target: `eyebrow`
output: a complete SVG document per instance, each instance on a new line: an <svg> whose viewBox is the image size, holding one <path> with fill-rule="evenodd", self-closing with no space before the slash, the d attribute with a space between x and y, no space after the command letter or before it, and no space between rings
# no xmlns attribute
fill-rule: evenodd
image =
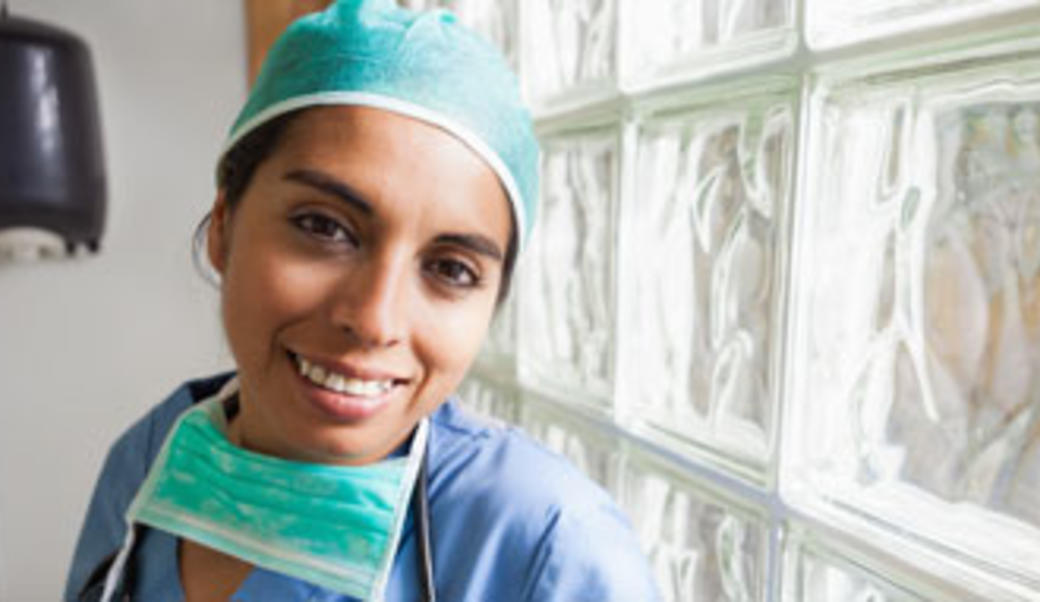
<svg viewBox="0 0 1040 602"><path fill-rule="evenodd" d="M488 238L484 236L476 234L444 234L436 237L435 242L442 244L452 244L460 246L482 255L498 261L502 261L503 255L498 245Z"/></svg>
<svg viewBox="0 0 1040 602"><path fill-rule="evenodd" d="M319 171L304 169L297 169L286 174L284 179L305 185L335 197L356 208L365 214L370 216L375 213L372 205L365 201L359 193L345 183ZM487 237L477 234L450 233L437 236L435 242L439 244L453 244L498 261L503 261L503 254L499 246Z"/></svg>
<svg viewBox="0 0 1040 602"><path fill-rule="evenodd" d="M367 215L372 215L374 211L372 206L361 197L363 196L345 183L321 172L305 169L297 169L285 175L284 179L305 185L337 198L354 207Z"/></svg>

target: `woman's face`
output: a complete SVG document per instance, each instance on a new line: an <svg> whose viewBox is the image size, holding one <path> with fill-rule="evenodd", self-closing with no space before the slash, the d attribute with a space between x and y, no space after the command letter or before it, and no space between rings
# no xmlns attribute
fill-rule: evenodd
<svg viewBox="0 0 1040 602"><path fill-rule="evenodd" d="M230 346L238 367L241 387L240 412L232 427L244 447L276 456L313 462L364 464L384 457L404 440L421 417L429 413L455 389L477 353L494 310L511 226L508 201L493 171L474 152L455 137L431 125L378 109L339 106L307 109L291 122L273 153L261 163L233 212L218 197L209 232L209 257L222 276L222 314Z"/></svg>

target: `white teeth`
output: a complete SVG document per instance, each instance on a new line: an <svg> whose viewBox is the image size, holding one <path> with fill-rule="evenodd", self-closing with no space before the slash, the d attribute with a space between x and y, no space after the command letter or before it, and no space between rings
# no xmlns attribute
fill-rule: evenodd
<svg viewBox="0 0 1040 602"><path fill-rule="evenodd" d="M342 391L344 384L344 377L336 373L330 372L325 379L323 385L327 388L338 391Z"/></svg>
<svg viewBox="0 0 1040 602"><path fill-rule="evenodd" d="M337 392L360 397L374 397L388 392L394 384L389 380L384 381L366 380L346 377L341 374L330 371L319 365L315 364L300 356L296 356L297 366L300 374L315 384Z"/></svg>
<svg viewBox="0 0 1040 602"><path fill-rule="evenodd" d="M342 389L339 390L353 395L371 397L381 394L389 390L392 385L389 381L367 381L359 379L345 379Z"/></svg>

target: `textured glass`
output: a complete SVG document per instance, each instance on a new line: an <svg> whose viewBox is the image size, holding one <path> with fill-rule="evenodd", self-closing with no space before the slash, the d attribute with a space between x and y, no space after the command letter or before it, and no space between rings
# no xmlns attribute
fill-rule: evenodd
<svg viewBox="0 0 1040 602"><path fill-rule="evenodd" d="M1038 5L1037 0L840 0L806 0L806 37L809 45L815 49L834 47L874 38L927 28L958 21L966 21L1021 7Z"/></svg>
<svg viewBox="0 0 1040 602"><path fill-rule="evenodd" d="M821 84L812 101L810 165L827 165L809 175L809 193L797 270L799 379L790 399L797 409L789 437L801 487L858 515L865 515L937 541L978 563L997 564L1014 576L1011 583L1040 585L1040 253L1040 61L1035 50L1021 49L1010 55L977 61L962 72L952 68L906 78L900 72Z"/></svg>
<svg viewBox="0 0 1040 602"><path fill-rule="evenodd" d="M516 323L517 317L515 296L510 296L497 309L489 328L479 359L480 363L486 366L511 375L515 372L515 361L517 345L517 334ZM515 279L519 280L519 274Z"/></svg>
<svg viewBox="0 0 1040 602"><path fill-rule="evenodd" d="M582 396L604 400L609 396L612 370L613 319L614 295L612 283L613 216L617 193L618 137L614 129L567 135L543 141L542 207L524 263L524 283L521 291L520 366L525 382L536 382L565 387Z"/></svg>
<svg viewBox="0 0 1040 602"><path fill-rule="evenodd" d="M552 406L551 402L547 403L534 401L528 396L521 412L519 423L526 432L548 448L568 458L576 467L613 494L617 494L617 477L622 456L617 441L597 430L586 421L568 416L566 411Z"/></svg>
<svg viewBox="0 0 1040 602"><path fill-rule="evenodd" d="M471 373L461 384L458 389L458 396L463 406L483 416L500 420L511 423L517 423L519 416L518 395L505 385L483 378L479 375Z"/></svg>
<svg viewBox="0 0 1040 602"><path fill-rule="evenodd" d="M834 551L807 543L802 538L794 537L786 540L784 552L784 569L782 602L927 602L928 598L921 597L880 577L876 574L838 555Z"/></svg>
<svg viewBox="0 0 1040 602"><path fill-rule="evenodd" d="M633 285L621 289L633 297L634 314L624 323L637 350L621 368L632 384L626 392L637 401L637 415L654 425L687 441L724 451L726 456L761 467L768 462L776 397L774 316L780 311L781 220L789 204L795 138L793 97L777 93L738 99L730 97L728 105L652 118L640 126L636 181L640 194L632 214L638 219L634 246L639 255L632 271Z"/></svg>
<svg viewBox="0 0 1040 602"><path fill-rule="evenodd" d="M554 98L609 84L616 71L616 0L523 0L525 15L525 78L531 97L539 106Z"/></svg>
<svg viewBox="0 0 1040 602"><path fill-rule="evenodd" d="M625 466L622 503L634 523L644 551L648 556L663 598L667 602L747 602L765 600L766 560L769 540L768 528L761 518L729 504L682 479L678 472L660 468L655 461L636 458Z"/></svg>
<svg viewBox="0 0 1040 602"><path fill-rule="evenodd" d="M400 0L399 4L415 10L426 10L434 8L443 8L453 12L460 22L482 34L505 54L511 65L516 69L518 62L518 21L517 0Z"/></svg>
<svg viewBox="0 0 1040 602"><path fill-rule="evenodd" d="M624 45L624 83L638 85L648 83L667 83L681 75L715 72L773 58L793 51L797 40L792 0L658 0L650 10L646 3L628 2L625 6L629 33Z"/></svg>

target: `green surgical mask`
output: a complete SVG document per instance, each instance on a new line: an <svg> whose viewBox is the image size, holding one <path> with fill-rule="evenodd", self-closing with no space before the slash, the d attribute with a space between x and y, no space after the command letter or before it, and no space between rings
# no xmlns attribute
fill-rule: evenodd
<svg viewBox="0 0 1040 602"><path fill-rule="evenodd" d="M126 514L132 540L133 524L143 524L185 538L266 569L285 574L364 600L382 600L418 470L426 447L427 421L420 422L407 457L390 458L367 466L348 467L303 463L254 453L229 443L223 401L238 390L234 381L219 394L186 411L175 423L148 475Z"/></svg>

